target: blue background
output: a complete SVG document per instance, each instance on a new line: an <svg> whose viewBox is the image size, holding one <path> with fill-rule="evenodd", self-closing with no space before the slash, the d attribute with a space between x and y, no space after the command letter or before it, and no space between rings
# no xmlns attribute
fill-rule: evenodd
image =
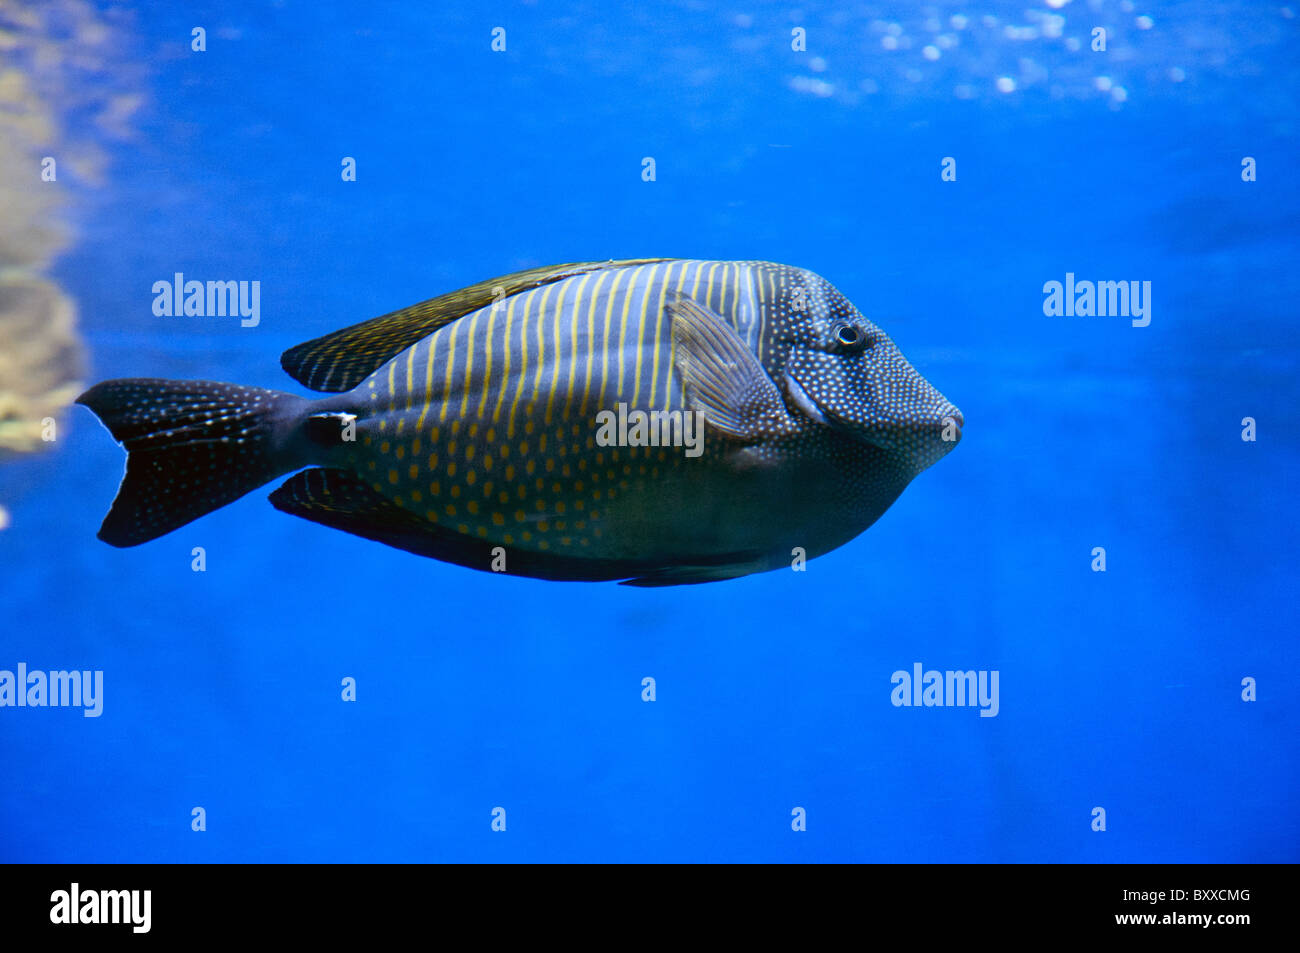
<svg viewBox="0 0 1300 953"><path fill-rule="evenodd" d="M479 280L537 264L638 256L767 259L809 267L836 283L966 415L965 438L862 537L807 567L712 585L655 590L504 578L428 561L274 512L261 491L145 547L117 551L93 538L122 472L123 454L84 408L69 411L54 449L0 469L11 526L0 534L0 668L104 670L104 716L57 709L0 709L0 859L8 861L710 861L1292 861L1299 860L1295 506L1300 200L1296 179L1300 20L1272 3L1073 3L1056 10L1022 4L468 4L158 4L122 18L122 55L140 66L145 99L133 140L112 143L107 183L77 190L68 213L78 237L51 273L77 301L93 381L118 376L198 377L300 391L278 368L278 354L296 342ZM890 675L919 661L927 668L1000 670L1001 712L892 707ZM262 322L153 316L151 285L174 274L262 282ZM1152 281L1153 320L1044 317L1042 284L1065 276ZM1088 49L1091 26L1110 29L1107 53ZM207 52L189 51L191 27L207 27ZM1241 157L1258 159L1259 181L1241 182ZM340 181L341 157L357 158L357 182ZM958 181L940 181L942 157L958 159ZM1258 442L1241 441L1242 417L1258 419ZM490 51L492 27L507 28L507 52ZM1090 571L1092 547L1107 548L1107 572ZM358 701L339 700L344 676L358 679ZM790 50L792 27L806 27L808 52ZM640 701L642 677L657 679L658 701ZM1245 676L1258 678L1259 701L1240 700ZM507 808L508 831L489 830L494 806ZM192 807L207 809L207 832L190 831ZM190 571L193 546L207 549L207 572ZM794 806L807 809L807 832L790 830ZM1107 809L1106 832L1090 830L1094 806ZM657 181L641 180L642 157L656 158Z"/></svg>

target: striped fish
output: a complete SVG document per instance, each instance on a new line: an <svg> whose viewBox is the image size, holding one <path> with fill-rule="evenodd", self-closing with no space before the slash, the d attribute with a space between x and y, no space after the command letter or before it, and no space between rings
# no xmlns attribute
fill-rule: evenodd
<svg viewBox="0 0 1300 953"><path fill-rule="evenodd" d="M116 546L135 546L171 531L285 473L298 471L269 496L282 511L415 553L483 570L558 580L615 580L645 586L705 582L776 568L835 549L874 523L914 477L956 445L964 422L961 413L912 368L890 339L822 278L804 269L766 262L646 259L557 265L492 279L298 345L280 358L286 373L325 396L316 399L218 382L128 379L103 382L80 397L128 451L127 473L98 537Z"/></svg>

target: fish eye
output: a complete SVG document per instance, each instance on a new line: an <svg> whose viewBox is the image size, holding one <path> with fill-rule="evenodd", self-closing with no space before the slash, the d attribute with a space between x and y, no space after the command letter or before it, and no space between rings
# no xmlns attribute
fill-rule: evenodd
<svg viewBox="0 0 1300 953"><path fill-rule="evenodd" d="M844 323L839 325L834 329L833 338L840 351L854 351L863 349L867 342L866 335L854 325Z"/></svg>

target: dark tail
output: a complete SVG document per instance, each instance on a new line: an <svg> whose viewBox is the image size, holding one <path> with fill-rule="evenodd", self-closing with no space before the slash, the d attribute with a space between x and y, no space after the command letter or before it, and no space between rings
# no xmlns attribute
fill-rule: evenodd
<svg viewBox="0 0 1300 953"><path fill-rule="evenodd" d="M117 547L136 546L165 534L240 497L285 472L304 464L293 458L293 436L308 401L286 393L219 382L148 379L123 379L101 382L76 400L91 409L128 452L126 473L98 537Z"/></svg>

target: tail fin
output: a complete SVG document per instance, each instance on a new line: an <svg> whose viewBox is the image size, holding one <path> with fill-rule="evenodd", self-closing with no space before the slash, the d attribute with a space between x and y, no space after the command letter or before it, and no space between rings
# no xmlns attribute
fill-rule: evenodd
<svg viewBox="0 0 1300 953"><path fill-rule="evenodd" d="M128 452L126 472L112 506L97 536L118 548L150 541L238 498L301 463L286 459L284 436L294 424L306 400L290 394L220 382L132 378L106 381L95 386L76 400L93 411Z"/></svg>

